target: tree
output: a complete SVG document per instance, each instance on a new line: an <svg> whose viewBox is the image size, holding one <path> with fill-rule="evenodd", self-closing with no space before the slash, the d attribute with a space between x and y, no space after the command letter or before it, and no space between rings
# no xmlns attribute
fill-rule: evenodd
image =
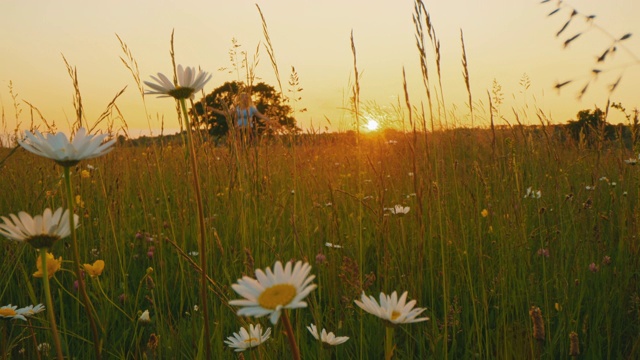
<svg viewBox="0 0 640 360"><path fill-rule="evenodd" d="M235 81L231 82L227 82L217 88L200 101L195 104L192 110L192 115L196 114L198 121L197 127L207 129L212 136L219 137L225 136L229 130L229 126L227 117L212 112L206 111L206 107L212 107L223 111L233 104L234 97L243 89L251 93L256 107L259 111L269 117L273 121L269 124L265 124L263 120L256 118L257 126L257 130L259 134L265 133L273 134L287 132L295 132L299 130L296 126L295 120L291 115L292 109L273 87L263 82L248 87L241 83Z"/></svg>
<svg viewBox="0 0 640 360"><path fill-rule="evenodd" d="M609 140L615 139L615 127L606 123L606 113L597 107L593 110L582 110L577 113L577 120L569 120L567 126L572 136L576 141L580 141L581 135L591 145L597 138Z"/></svg>

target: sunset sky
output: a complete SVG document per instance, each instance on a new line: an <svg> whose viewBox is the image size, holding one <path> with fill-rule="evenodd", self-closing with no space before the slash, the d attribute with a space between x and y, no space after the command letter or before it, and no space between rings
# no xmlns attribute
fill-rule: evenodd
<svg viewBox="0 0 640 360"><path fill-rule="evenodd" d="M6 1L0 2L1 44L3 50L0 59L0 103L5 123L0 131L15 129L17 116L22 129L28 128L31 119L29 103L36 107L46 119L65 131L74 120L73 87L62 56L77 70L87 122L94 123L117 93L126 86L125 92L116 102L133 137L153 130L156 135L163 119L166 133L177 127L174 102L149 96L143 102L132 75L119 58L124 55L116 34L127 44L137 62L142 81L159 72L171 74L170 37L173 30L177 64L200 67L214 76L204 89L208 93L226 81L239 79L230 62L229 53L234 38L251 60L258 50L257 76L274 87L277 82L265 47L261 20L255 1L205 1L127 0L97 1L64 0L53 2ZM606 106L608 86L622 74L623 78L611 99L630 110L640 105L640 22L640 0L572 0L564 3L577 9L580 14L596 14L594 26L589 27L579 15L559 38L554 36L571 13L567 7L551 18L546 15L555 8L556 0L544 5L536 0L449 0L424 1L441 44L442 60L442 83L448 122L457 126L470 126L467 95L462 75L460 29L464 34L473 100L477 107L475 125L488 125L487 92L491 92L494 80L501 86L504 100L499 112L511 123L515 122L512 108L530 108L528 123L537 123L534 108L540 108L554 123L564 123L580 110ZM415 106L425 99L412 19L414 2L410 0L274 0L257 2L265 16L285 94L292 66L296 71L303 89L297 108L308 108L307 112L296 114L299 126L333 130L353 129L353 118L347 109L354 77L350 38L352 31L355 42L363 108L378 108L391 114L399 99L403 102L402 72L405 68L411 101ZM613 61L600 68L604 71L579 103L575 97L589 77L597 56L612 42L607 33L618 38L627 33L634 35L620 45ZM431 81L437 85L433 51L429 50ZM582 30L588 30L564 50L563 41ZM577 81L558 92L553 89L554 84L571 79ZM613 111L609 120L616 123L625 120L619 112ZM526 74L532 84L527 91L519 84ZM9 90L11 82L19 111L18 116ZM115 118L117 128L123 123Z"/></svg>

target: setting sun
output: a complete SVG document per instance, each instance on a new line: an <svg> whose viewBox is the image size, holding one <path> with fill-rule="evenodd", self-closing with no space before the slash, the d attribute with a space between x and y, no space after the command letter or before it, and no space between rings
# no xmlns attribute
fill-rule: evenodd
<svg viewBox="0 0 640 360"><path fill-rule="evenodd" d="M373 120L369 120L365 125L365 128L369 131L375 131L379 128L379 124L377 121Z"/></svg>

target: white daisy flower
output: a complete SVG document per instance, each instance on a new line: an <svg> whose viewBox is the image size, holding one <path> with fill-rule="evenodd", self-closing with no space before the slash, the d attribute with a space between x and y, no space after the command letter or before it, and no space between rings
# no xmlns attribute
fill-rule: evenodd
<svg viewBox="0 0 640 360"><path fill-rule="evenodd" d="M393 325L419 322L429 320L428 317L417 318L417 316L427 309L423 308L414 308L417 300L412 300L406 303L407 294L406 290L399 299L395 291L389 296L381 292L379 297L380 299L380 305L373 296L367 297L363 291L361 297L361 301L355 300L356 304L365 311L380 318Z"/></svg>
<svg viewBox="0 0 640 360"><path fill-rule="evenodd" d="M156 82L145 81L143 82L153 90L147 91L144 94L155 95L160 95L157 97L173 97L176 99L182 99L193 98L195 93L203 89L204 85L213 77L209 73L198 70L197 75L195 68L191 67L182 68L184 67L182 65L178 65L177 72L177 78L178 82L177 86L162 73L157 73L158 77L150 76Z"/></svg>
<svg viewBox="0 0 640 360"><path fill-rule="evenodd" d="M524 198L541 198L541 190L532 190L532 187L528 187L525 194Z"/></svg>
<svg viewBox="0 0 640 360"><path fill-rule="evenodd" d="M23 241L28 243L36 248L50 248L54 242L70 235L71 231L69 223L69 209L58 208L54 213L48 207L42 215L37 215L33 217L25 212L18 213L18 215L10 214L8 218L4 216L0 216L4 223L0 224L0 235L15 241ZM74 219L75 227L79 227L79 216L74 214Z"/></svg>
<svg viewBox="0 0 640 360"><path fill-rule="evenodd" d="M49 343L39 343L37 347L38 352L40 352L47 356L49 351L50 351L51 347Z"/></svg>
<svg viewBox="0 0 640 360"><path fill-rule="evenodd" d="M139 323L143 324L147 324L151 322L149 311L150 310L145 310L141 315L138 320Z"/></svg>
<svg viewBox="0 0 640 360"><path fill-rule="evenodd" d="M26 321L26 319L24 315L19 313L16 309L17 309L17 306L13 306L11 304L4 306L0 307L0 318L11 319L19 319L25 321Z"/></svg>
<svg viewBox="0 0 640 360"><path fill-rule="evenodd" d="M229 347L234 348L236 352L241 352L248 349L258 346L268 340L271 334L271 328L268 328L264 334L262 332L261 324L257 324L254 328L254 324L250 324L249 332L245 328L241 328L239 332L232 335L226 338L228 339L224 341Z"/></svg>
<svg viewBox="0 0 640 360"><path fill-rule="evenodd" d="M524 197L526 198L530 196L532 192L532 187L528 187L527 189Z"/></svg>
<svg viewBox="0 0 640 360"><path fill-rule="evenodd" d="M629 165L636 165L638 161L638 159L636 158L631 158L624 160L625 163ZM640 154L639 155L640 157Z"/></svg>
<svg viewBox="0 0 640 360"><path fill-rule="evenodd" d="M26 307L19 309L16 310L17 313L26 317L30 317L44 311L45 310L45 306L43 304L39 304L35 306L34 305L30 305Z"/></svg>
<svg viewBox="0 0 640 360"><path fill-rule="evenodd" d="M29 131L25 131L26 138L18 141L23 148L37 155L51 159L63 166L71 166L75 165L81 160L93 158L104 155L112 150L116 140L115 138L105 141L109 134L87 134L86 128L79 128L70 142L66 135L60 132L55 134L49 133L45 136L37 130L33 133Z"/></svg>
<svg viewBox="0 0 640 360"><path fill-rule="evenodd" d="M410 211L410 207L405 207L399 204L398 204L391 208L385 208L385 210L387 210L391 212L392 214L397 215L402 215L406 214Z"/></svg>
<svg viewBox="0 0 640 360"><path fill-rule="evenodd" d="M288 262L284 268L281 262L277 260L273 271L268 267L265 272L260 269L255 270L256 279L245 276L231 287L245 299L229 300L230 305L243 306L236 313L240 316L249 316L260 317L270 315L271 324L276 324L283 309L294 309L307 307L307 303L302 300L318 286L311 283L316 275L309 275L311 268L310 264L299 261L292 268L292 262Z"/></svg>
<svg viewBox="0 0 640 360"><path fill-rule="evenodd" d="M345 336L336 337L333 332L327 333L326 329L323 328L319 336L317 328L314 324L309 324L311 325L306 327L316 340L320 340L324 344L331 346L335 346L346 342L350 338Z"/></svg>
<svg viewBox="0 0 640 360"><path fill-rule="evenodd" d="M338 248L343 248L343 246L341 245L335 244L328 242L326 242L325 245L327 247L336 248L340 249Z"/></svg>

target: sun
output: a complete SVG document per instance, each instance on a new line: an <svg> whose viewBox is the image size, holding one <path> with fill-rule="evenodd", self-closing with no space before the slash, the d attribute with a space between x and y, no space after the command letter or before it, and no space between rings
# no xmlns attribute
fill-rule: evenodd
<svg viewBox="0 0 640 360"><path fill-rule="evenodd" d="M365 128L369 131L375 131L379 128L379 124L377 121L373 120L368 120L368 123L365 124Z"/></svg>

